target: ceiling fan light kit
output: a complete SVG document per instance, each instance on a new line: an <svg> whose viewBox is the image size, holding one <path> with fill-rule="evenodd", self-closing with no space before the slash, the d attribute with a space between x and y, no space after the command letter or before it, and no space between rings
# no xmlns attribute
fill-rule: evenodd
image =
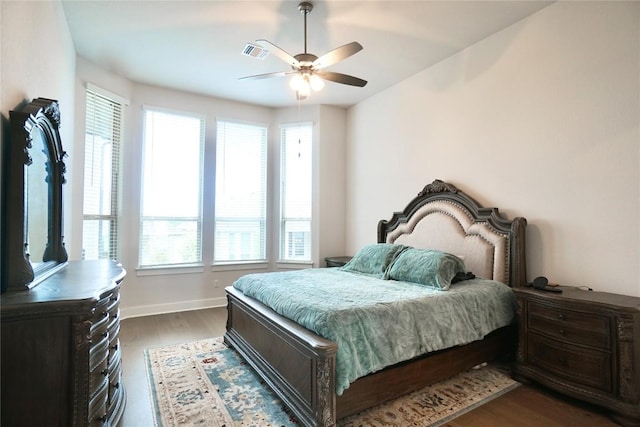
<svg viewBox="0 0 640 427"><path fill-rule="evenodd" d="M290 81L290 86L293 90L298 92L302 95L307 96L310 94L311 90L315 91L319 91L323 89L325 84L323 80L318 75L314 74L307 74L297 73L293 75Z"/></svg>
<svg viewBox="0 0 640 427"><path fill-rule="evenodd" d="M258 79L291 75L290 88L295 91L297 100L305 99L312 91L319 91L323 89L325 80L352 86L363 87L368 83L364 80L350 75L323 70L327 67L344 60L363 49L359 42L352 42L334 49L320 57L307 52L307 16L313 9L313 4L309 2L300 2L297 9L304 15L304 52L293 56L269 41L264 39L257 40L264 50L273 54L291 66L292 70L243 77L240 79Z"/></svg>

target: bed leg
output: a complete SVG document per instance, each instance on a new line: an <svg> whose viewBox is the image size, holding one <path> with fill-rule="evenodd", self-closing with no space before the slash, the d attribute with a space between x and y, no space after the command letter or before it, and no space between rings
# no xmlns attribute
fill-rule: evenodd
<svg viewBox="0 0 640 427"><path fill-rule="evenodd" d="M336 418L337 414L336 407L335 384L335 379L332 374L335 370L334 362L335 358L317 360L316 373L316 399L318 407L318 426L334 427L336 424Z"/></svg>

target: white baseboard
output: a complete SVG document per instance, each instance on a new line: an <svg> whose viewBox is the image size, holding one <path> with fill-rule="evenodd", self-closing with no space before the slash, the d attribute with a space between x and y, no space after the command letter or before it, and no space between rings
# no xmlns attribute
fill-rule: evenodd
<svg viewBox="0 0 640 427"><path fill-rule="evenodd" d="M120 309L121 319L154 315L209 308L222 307L226 307L227 303L227 299L224 297L219 298L215 298L200 300L185 301L172 303L150 305L131 307L124 307Z"/></svg>

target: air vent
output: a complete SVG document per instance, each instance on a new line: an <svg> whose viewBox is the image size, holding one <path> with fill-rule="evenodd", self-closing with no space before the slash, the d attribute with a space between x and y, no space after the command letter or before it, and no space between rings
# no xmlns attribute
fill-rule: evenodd
<svg viewBox="0 0 640 427"><path fill-rule="evenodd" d="M247 43L242 52L243 55L250 56L259 59L264 59L269 53L269 51L257 45L251 43Z"/></svg>

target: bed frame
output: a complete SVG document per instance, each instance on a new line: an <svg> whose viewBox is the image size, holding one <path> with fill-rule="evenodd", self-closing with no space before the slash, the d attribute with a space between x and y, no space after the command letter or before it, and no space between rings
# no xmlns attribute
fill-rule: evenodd
<svg viewBox="0 0 640 427"><path fill-rule="evenodd" d="M237 350L284 402L304 426L335 426L337 420L419 389L482 363L511 355L515 349L516 337L513 325L494 331L482 340L421 356L410 361L400 363L356 380L340 397L335 394L335 362L337 344L318 335L282 316L232 287L227 287L228 309L225 342ZM503 217L496 208L483 208L473 199L452 185L436 179L424 188L401 212L395 212L390 220L381 220L378 225L378 242L399 243L417 247L438 249L463 257L468 270L477 276L495 279L513 287L526 285L525 256L525 235L526 219L519 217L509 220Z"/></svg>

